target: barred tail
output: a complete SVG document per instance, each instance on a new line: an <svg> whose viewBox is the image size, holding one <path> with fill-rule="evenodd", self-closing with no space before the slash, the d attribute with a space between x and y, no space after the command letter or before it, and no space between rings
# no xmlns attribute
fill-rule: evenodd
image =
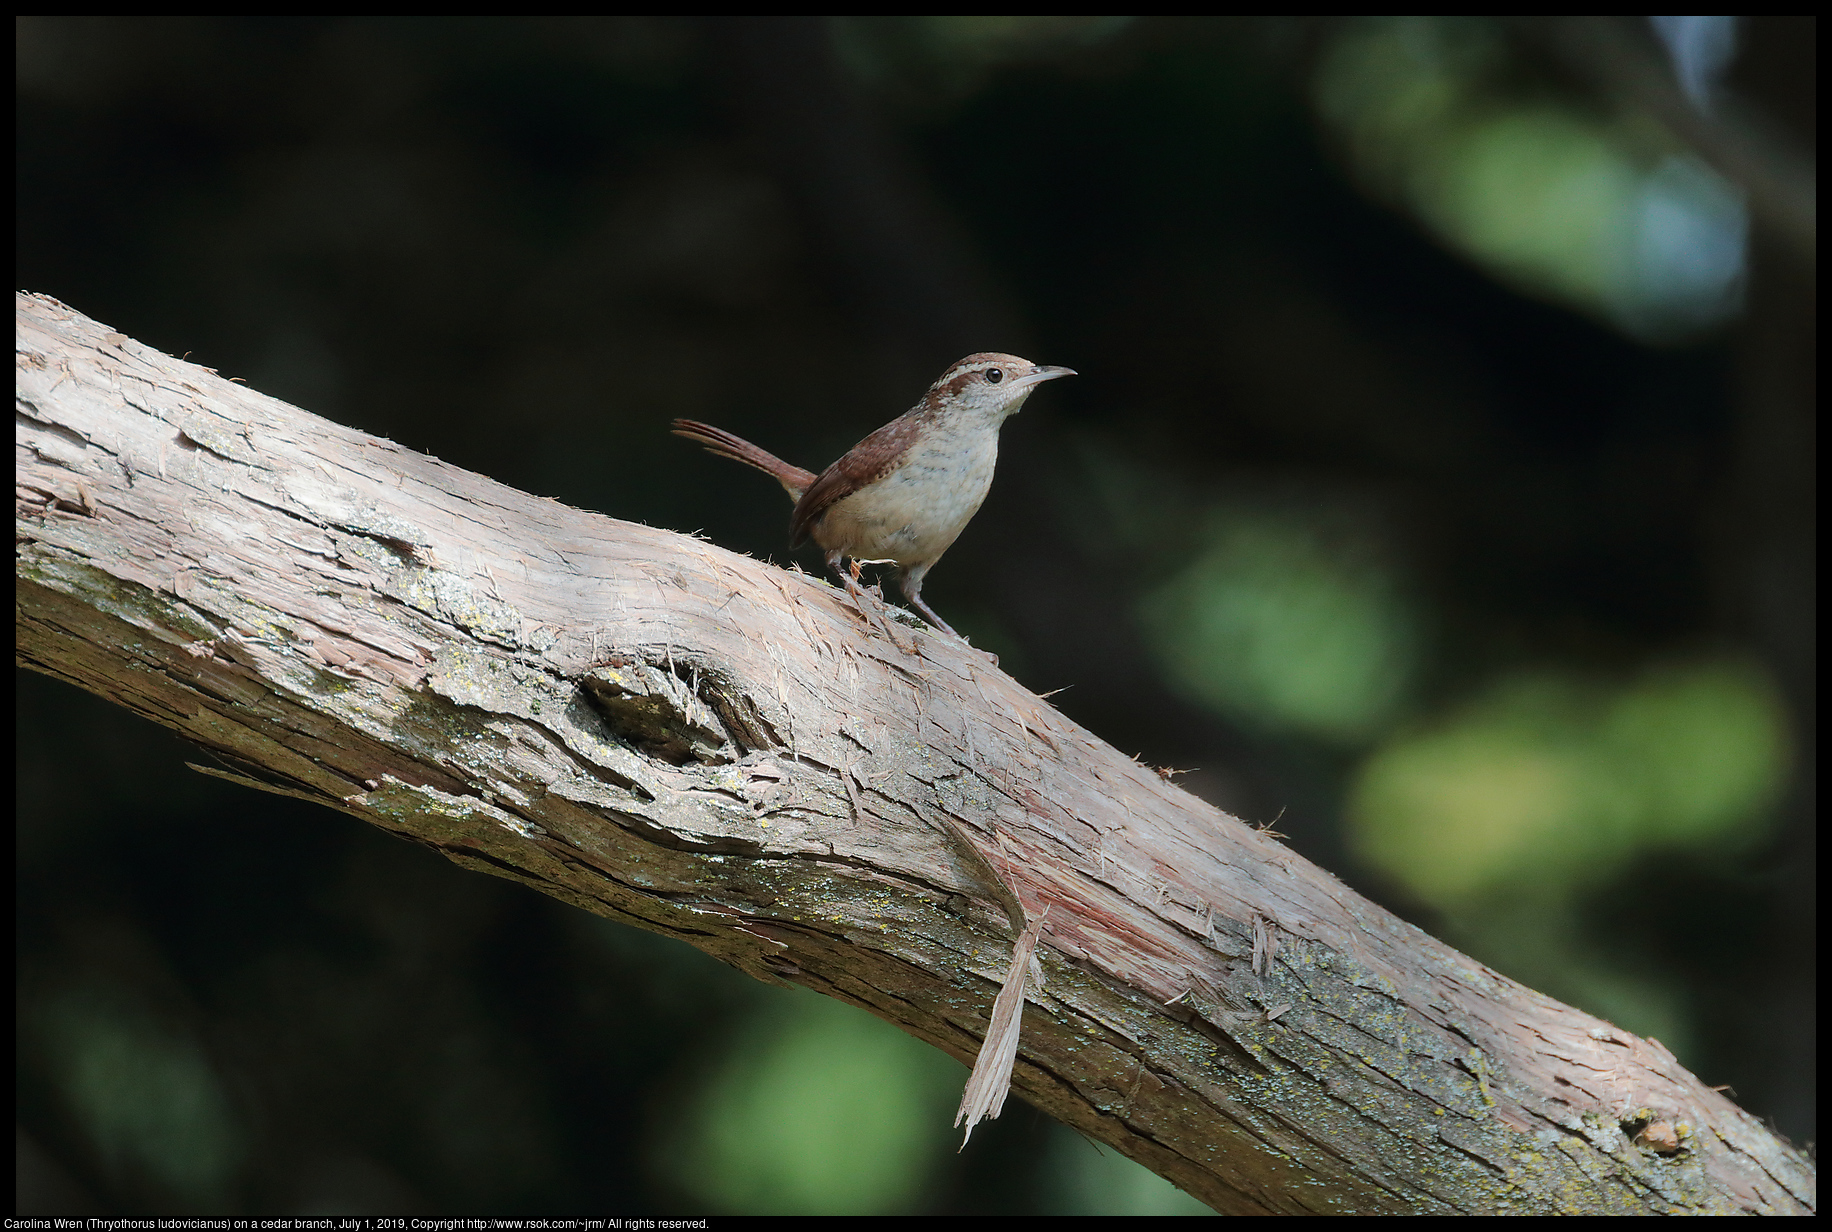
<svg viewBox="0 0 1832 1232"><path fill-rule="evenodd" d="M685 419L675 419L670 427L674 434L696 442L714 454L743 463L770 475L786 490L792 500L798 501L817 478L813 473L787 463L755 445L724 430L701 422Z"/></svg>

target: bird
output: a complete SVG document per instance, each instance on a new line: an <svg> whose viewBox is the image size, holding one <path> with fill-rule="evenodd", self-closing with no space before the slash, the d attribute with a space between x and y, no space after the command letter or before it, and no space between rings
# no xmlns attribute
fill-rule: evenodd
<svg viewBox="0 0 1832 1232"><path fill-rule="evenodd" d="M725 430L692 419L674 419L670 430L720 456L741 462L773 477L795 502L789 526L792 548L812 539L855 602L863 602L856 574L861 563L895 563L905 599L931 626L966 641L920 597L925 577L979 510L989 490L997 458L999 429L1043 382L1077 374L1066 366L1040 365L1008 353L982 352L966 356L946 370L912 409L869 435L817 476Z"/></svg>

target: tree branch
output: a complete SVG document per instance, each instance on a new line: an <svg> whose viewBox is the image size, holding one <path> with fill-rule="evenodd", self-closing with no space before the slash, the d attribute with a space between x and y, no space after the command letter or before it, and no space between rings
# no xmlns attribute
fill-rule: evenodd
<svg viewBox="0 0 1832 1232"><path fill-rule="evenodd" d="M1754 1120L1684 1071L1666 1050L1525 989L1408 926L1261 834L1125 758L952 640L910 628L892 645L830 587L684 537L564 507L318 418L132 342L45 297L17 297L17 660L121 703L213 751L246 785L316 801L603 916L681 938L762 980L799 984L863 1007L964 1061L976 1056L1012 955L1013 919L1033 920L1043 982L1031 981L1013 1084L1028 1101L1228 1212L1803 1212L1815 1202L1811 1166Z"/></svg>

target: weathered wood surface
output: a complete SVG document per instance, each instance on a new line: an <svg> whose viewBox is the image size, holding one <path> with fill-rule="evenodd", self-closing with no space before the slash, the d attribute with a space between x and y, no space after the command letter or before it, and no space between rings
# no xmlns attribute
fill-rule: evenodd
<svg viewBox="0 0 1832 1232"><path fill-rule="evenodd" d="M213 750L253 786L317 801L598 914L682 938L761 979L798 983L861 1006L957 1057L972 1060L1011 955L1012 927L985 861L1007 876L1040 930L1044 987L1026 1004L1014 1089L1033 1104L1157 1171L1222 1212L1808 1212L1816 1200L1812 1166L1663 1049L1522 987L1400 921L1261 833L1178 789L1081 729L960 643L898 623L895 645L831 587L683 536L568 508L321 419L135 343L50 299L21 294L17 307L17 660L121 703Z"/></svg>

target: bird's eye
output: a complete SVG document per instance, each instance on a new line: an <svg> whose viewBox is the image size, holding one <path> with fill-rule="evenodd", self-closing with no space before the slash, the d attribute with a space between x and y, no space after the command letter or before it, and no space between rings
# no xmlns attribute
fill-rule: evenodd
<svg viewBox="0 0 1832 1232"><path fill-rule="evenodd" d="M984 378L987 383L996 384L1002 381L1004 374L1002 370L998 368L993 368L985 371Z"/></svg>

